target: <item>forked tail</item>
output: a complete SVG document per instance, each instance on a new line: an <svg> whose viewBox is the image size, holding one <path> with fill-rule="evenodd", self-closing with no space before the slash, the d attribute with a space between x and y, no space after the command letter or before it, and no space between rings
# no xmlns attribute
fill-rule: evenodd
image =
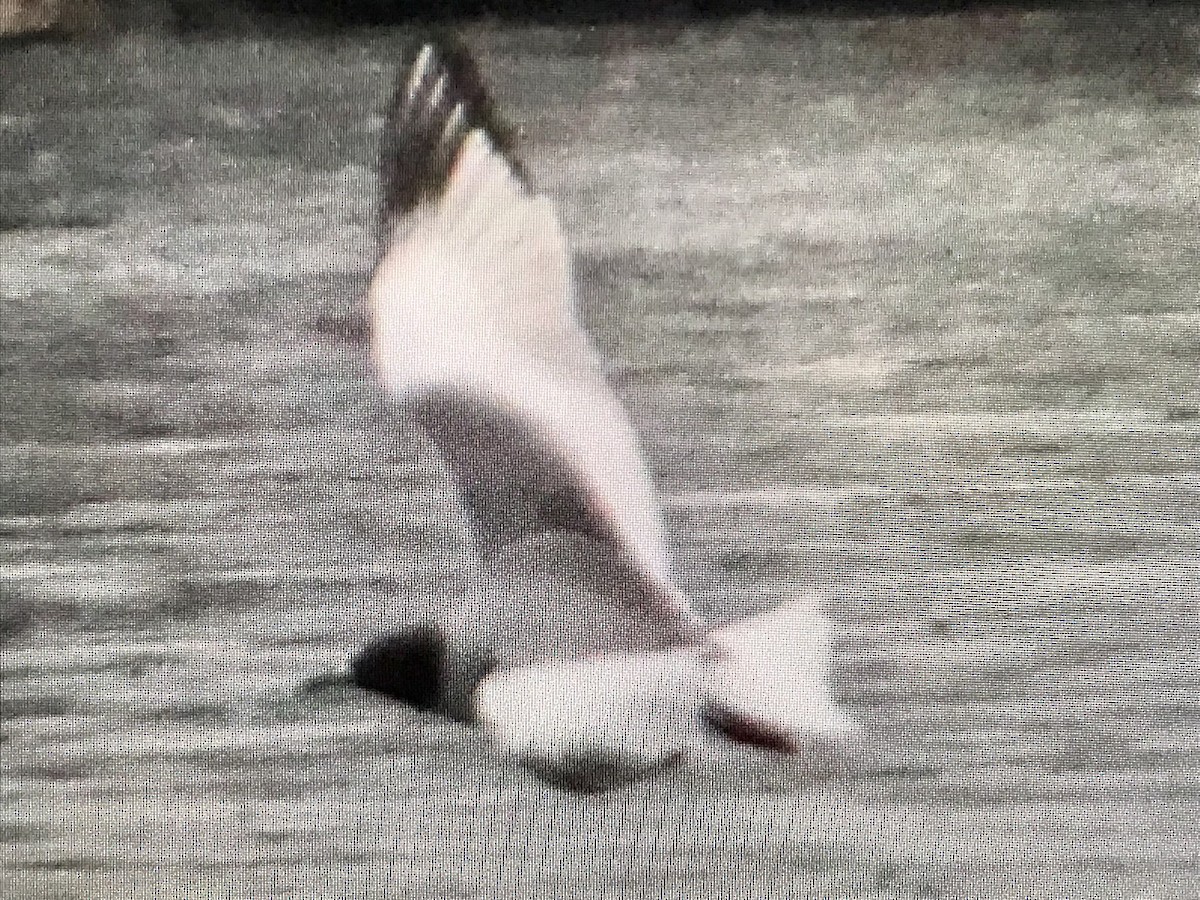
<svg viewBox="0 0 1200 900"><path fill-rule="evenodd" d="M381 148L381 222L385 239L399 220L423 202L442 195L464 142L474 130L484 130L493 149L504 157L513 173L524 179L522 169L514 154L514 131L498 116L470 51L458 39L443 35L419 44L415 54L410 54L411 62L401 67L395 91L387 109Z"/></svg>

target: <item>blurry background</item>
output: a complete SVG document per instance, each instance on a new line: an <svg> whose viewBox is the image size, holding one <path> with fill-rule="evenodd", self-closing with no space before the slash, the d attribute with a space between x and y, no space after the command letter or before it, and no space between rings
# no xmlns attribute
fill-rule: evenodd
<svg viewBox="0 0 1200 900"><path fill-rule="evenodd" d="M1181 1L1158 3L1117 0L943 0L660 0L650 3L634 0L505 0L373 0L0 0L0 33L77 33L100 28L165 27L180 31L211 31L246 26L295 28L299 24L324 29L352 26L400 24L415 21L449 21L466 17L488 16L508 20L552 22L583 22L669 20L686 21L704 17L735 17L753 13L853 17L907 14L983 13L1003 16L1020 12L1061 10L1066 15L1123 21L1185 17L1192 4Z"/></svg>
<svg viewBox="0 0 1200 900"><path fill-rule="evenodd" d="M871 6L694 18L476 17L457 21L514 123L536 183L557 201L576 249L582 312L607 357L661 482L682 584L703 612L730 617L817 590L837 625L835 690L868 729L857 752L785 763L757 756L704 759L674 776L598 798L560 796L494 757L472 734L321 683L367 638L418 614L457 588L469 567L462 522L435 453L387 408L368 371L359 301L374 253L375 157L382 109L409 23L366 24L228 4L63 5L55 27L0 44L0 895L18 897L1194 897L1200 894L1200 392L1200 16L1187 6L975 7L946 14Z"/></svg>

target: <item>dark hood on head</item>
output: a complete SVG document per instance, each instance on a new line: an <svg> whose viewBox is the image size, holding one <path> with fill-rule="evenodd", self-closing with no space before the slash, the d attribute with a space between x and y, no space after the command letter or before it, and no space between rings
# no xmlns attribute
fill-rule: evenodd
<svg viewBox="0 0 1200 900"><path fill-rule="evenodd" d="M437 713L458 721L471 722L474 718L473 696L479 682L495 668L495 659L462 634L451 636L440 623L431 622L407 627L372 642L351 661L351 678L358 687L387 696L419 710Z"/></svg>
<svg viewBox="0 0 1200 900"><path fill-rule="evenodd" d="M429 711L436 710L441 705L446 668L446 644L439 630L434 625L421 625L408 628L378 640L367 646L354 658L351 667L354 682L361 688L386 695L418 709Z"/></svg>

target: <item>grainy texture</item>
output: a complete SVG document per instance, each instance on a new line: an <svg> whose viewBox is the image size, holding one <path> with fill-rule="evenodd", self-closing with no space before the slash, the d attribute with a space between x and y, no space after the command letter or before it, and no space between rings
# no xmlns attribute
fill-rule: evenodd
<svg viewBox="0 0 1200 900"><path fill-rule="evenodd" d="M758 756L705 759L679 774L597 799L561 796L493 758L474 736L347 692L304 689L308 679L339 669L364 640L455 591L464 568L463 528L434 453L386 408L369 372L355 307L373 251L374 148L401 33L360 31L332 39L174 41L134 35L113 44L7 48L0 125L0 366L0 560L3 715L0 895L18 897L1194 897L1200 893L1200 420L1200 115L1193 19L1163 26L1146 62L1124 32L1041 14L882 21L758 20L657 32L468 28L503 105L522 129L531 174L559 202L578 249L584 313L609 357L664 489L683 582L703 611L731 616L817 586L838 624L837 692L868 727L857 753L781 766Z"/></svg>

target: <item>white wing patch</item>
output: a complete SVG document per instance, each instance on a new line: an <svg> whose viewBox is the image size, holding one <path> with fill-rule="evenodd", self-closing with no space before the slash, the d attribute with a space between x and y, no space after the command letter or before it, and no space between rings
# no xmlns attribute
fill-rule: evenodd
<svg viewBox="0 0 1200 900"><path fill-rule="evenodd" d="M420 205L402 222L389 251L379 264L369 292L375 362L386 386L399 397L415 396L426 390L449 388L500 406L526 423L577 470L597 510L608 520L638 564L665 584L670 585L668 552L654 488L628 417L606 381L600 358L576 317L570 255L550 200L529 194L481 129L466 137L444 194L437 200Z"/></svg>
<svg viewBox="0 0 1200 900"><path fill-rule="evenodd" d="M459 132L462 128L465 117L463 104L461 102L456 104L443 130L440 141L442 146L447 146L457 139Z"/></svg>
<svg viewBox="0 0 1200 900"><path fill-rule="evenodd" d="M410 71L410 76L406 86L406 101L411 104L415 97L429 70L434 57L432 45L426 44L421 50Z"/></svg>

